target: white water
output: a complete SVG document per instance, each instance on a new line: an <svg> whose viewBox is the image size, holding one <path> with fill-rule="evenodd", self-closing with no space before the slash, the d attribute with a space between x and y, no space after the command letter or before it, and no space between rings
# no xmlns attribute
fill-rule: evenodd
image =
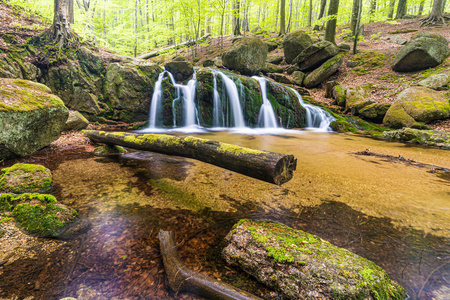
<svg viewBox="0 0 450 300"><path fill-rule="evenodd" d="M162 81L166 72L167 71L162 71L159 75L157 82L155 84L154 92L152 96L150 112L149 119L149 128L157 128L157 120L159 113L159 112L161 105L163 93L162 85Z"/></svg>
<svg viewBox="0 0 450 300"><path fill-rule="evenodd" d="M232 127L238 128L242 128L246 127L239 99L239 95L235 82L229 78L229 77L222 73L223 72L218 71L218 74L220 74L222 78L228 95L228 99L229 99L232 111L234 126Z"/></svg>
<svg viewBox="0 0 450 300"><path fill-rule="evenodd" d="M259 82L261 90L263 102L262 106L261 106L258 118L258 125L263 125L261 126L267 129L268 128L277 128L279 127L277 123L275 113L272 106L270 101L268 100L267 95L266 79L262 77L255 76L251 77L255 79Z"/></svg>

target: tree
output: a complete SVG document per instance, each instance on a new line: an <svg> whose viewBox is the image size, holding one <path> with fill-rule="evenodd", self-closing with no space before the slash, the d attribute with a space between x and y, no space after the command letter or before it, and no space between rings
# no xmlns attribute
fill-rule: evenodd
<svg viewBox="0 0 450 300"><path fill-rule="evenodd" d="M339 5L339 0L330 0L330 2L328 12L328 17L330 18L327 22L325 32L325 40L333 43L336 44L335 39L336 26L337 22L337 17Z"/></svg>
<svg viewBox="0 0 450 300"><path fill-rule="evenodd" d="M350 28L352 33L352 37L356 35L357 25L357 21L360 10L361 9L360 4L361 1L359 0L353 0L352 16L351 17Z"/></svg>
<svg viewBox="0 0 450 300"><path fill-rule="evenodd" d="M279 35L284 35L286 32L285 27L286 29L285 22L285 0L281 0L280 3L280 28Z"/></svg>
<svg viewBox="0 0 450 300"><path fill-rule="evenodd" d="M53 23L52 27L53 39L60 49L71 39L73 35L72 31L70 27L70 21L73 20L73 0L54 0L54 16ZM70 13L70 12L72 12L72 17Z"/></svg>
<svg viewBox="0 0 450 300"><path fill-rule="evenodd" d="M394 18L399 19L400 19L404 17L406 13L407 9L407 0L399 0L397 8L396 17Z"/></svg>
<svg viewBox="0 0 450 300"><path fill-rule="evenodd" d="M394 9L395 4L395 0L390 0L389 5L389 9L387 18L389 19L393 19Z"/></svg>
<svg viewBox="0 0 450 300"><path fill-rule="evenodd" d="M449 18L444 16L443 16L442 12L443 0L434 0L433 3L432 9L430 13L427 17L422 20L421 26L433 26L443 24L445 24L445 20Z"/></svg>
<svg viewBox="0 0 450 300"><path fill-rule="evenodd" d="M232 5L232 10L233 19L232 17L233 35L237 36L240 35L241 35L240 28L240 1L238 0L236 1L234 1Z"/></svg>
<svg viewBox="0 0 450 300"><path fill-rule="evenodd" d="M362 8L362 0L354 0L358 2L356 14L357 16L355 24L355 28L359 29L358 30L355 30L354 39L353 50L353 54L357 54L357 44L359 36L359 30L360 25Z"/></svg>
<svg viewBox="0 0 450 300"><path fill-rule="evenodd" d="M376 0L371 0L370 6L370 10L369 13L370 17L369 22L373 22L374 20L374 16L376 9L377 4Z"/></svg>
<svg viewBox="0 0 450 300"><path fill-rule="evenodd" d="M321 0L320 9L319 15L318 18L319 20L323 18L325 15L326 6L327 0Z"/></svg>

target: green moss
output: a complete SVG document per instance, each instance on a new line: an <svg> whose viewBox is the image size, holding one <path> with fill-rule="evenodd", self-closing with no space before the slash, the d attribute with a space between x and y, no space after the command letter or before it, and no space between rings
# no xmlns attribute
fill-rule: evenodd
<svg viewBox="0 0 450 300"><path fill-rule="evenodd" d="M199 138L188 136L189 137L185 137L184 140L185 141L189 143L191 143L195 145L196 145L200 142L205 143L209 141L210 140Z"/></svg>
<svg viewBox="0 0 450 300"><path fill-rule="evenodd" d="M264 151L247 148L225 143L220 143L219 142L220 146L217 150L223 153L232 153L235 155L240 155L241 153L246 154L261 154L265 153Z"/></svg>
<svg viewBox="0 0 450 300"><path fill-rule="evenodd" d="M359 66L354 68L353 69L355 73L359 76L365 75L369 73L373 70L380 67L384 66L387 62L387 56L379 51L363 51L359 53L352 56L349 60L353 62L358 62Z"/></svg>
<svg viewBox="0 0 450 300"><path fill-rule="evenodd" d="M42 165L40 165L18 163L8 168L1 169L2 174L0 177L0 190L5 190L8 192L17 193L42 191L47 190L51 187L52 183L52 179L50 171ZM10 184L9 182L15 182Z"/></svg>
<svg viewBox="0 0 450 300"><path fill-rule="evenodd" d="M398 30L393 31L387 33L389 34L397 34L408 33L415 32L418 30L412 29L400 29Z"/></svg>

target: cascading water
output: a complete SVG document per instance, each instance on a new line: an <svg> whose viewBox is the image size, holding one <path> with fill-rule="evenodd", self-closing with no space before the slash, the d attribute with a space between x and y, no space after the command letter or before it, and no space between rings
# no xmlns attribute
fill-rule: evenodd
<svg viewBox="0 0 450 300"><path fill-rule="evenodd" d="M177 90L178 96L174 101L179 99L181 94L184 100L184 126L187 127L194 126L199 124L198 113L195 104L195 86L197 81L196 74L195 70L192 78L187 85L177 84L173 76L170 72L166 71L168 74L171 81L173 85ZM174 105L172 106L174 118L174 126L177 126L176 121L176 106Z"/></svg>
<svg viewBox="0 0 450 300"><path fill-rule="evenodd" d="M266 79L262 77L255 76L251 77L255 79L259 82L261 90L262 95L263 103L260 110L258 118L258 125L259 125L265 128L277 128L279 127L276 121L276 116L270 101L268 100L267 96Z"/></svg>
<svg viewBox="0 0 450 300"><path fill-rule="evenodd" d="M228 95L228 99L230 103L233 119L235 128L244 128L245 126L244 115L243 117L242 109L240 103L238 90L236 85L235 82L223 73L221 71L217 71L218 74L221 75L226 90Z"/></svg>
<svg viewBox="0 0 450 300"><path fill-rule="evenodd" d="M150 111L149 118L149 128L156 128L160 125L158 121L158 117L160 116L161 107L163 94L162 83L164 76L167 71L162 71L159 75L157 82L155 84L154 92L152 96Z"/></svg>

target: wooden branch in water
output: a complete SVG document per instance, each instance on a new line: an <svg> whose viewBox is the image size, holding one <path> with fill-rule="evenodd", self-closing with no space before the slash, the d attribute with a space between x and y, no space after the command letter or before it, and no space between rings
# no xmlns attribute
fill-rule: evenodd
<svg viewBox="0 0 450 300"><path fill-rule="evenodd" d="M182 46L187 45L192 45L209 37L211 35L208 33L203 36L195 40L191 41L191 40L183 42L184 43L175 44L171 46L166 47L155 51L143 54L137 57L139 59L148 59L157 56L161 52Z"/></svg>
<svg viewBox="0 0 450 300"><path fill-rule="evenodd" d="M262 299L256 296L232 286L214 279L201 273L195 272L186 267L180 260L176 248L175 234L171 231L160 230L158 236L160 243L160 247L167 278L171 289L176 292L187 291L195 293L211 299L234 300L253 300Z"/></svg>
<svg viewBox="0 0 450 300"><path fill-rule="evenodd" d="M180 137L161 134L142 134L119 132L109 132L89 130L84 132L92 141L107 144L113 144L136 149L156 152L164 154L181 156L196 159L208 163L268 182L280 185L290 180L296 167L297 161L293 155L284 154L252 149L205 139L192 137Z"/></svg>

